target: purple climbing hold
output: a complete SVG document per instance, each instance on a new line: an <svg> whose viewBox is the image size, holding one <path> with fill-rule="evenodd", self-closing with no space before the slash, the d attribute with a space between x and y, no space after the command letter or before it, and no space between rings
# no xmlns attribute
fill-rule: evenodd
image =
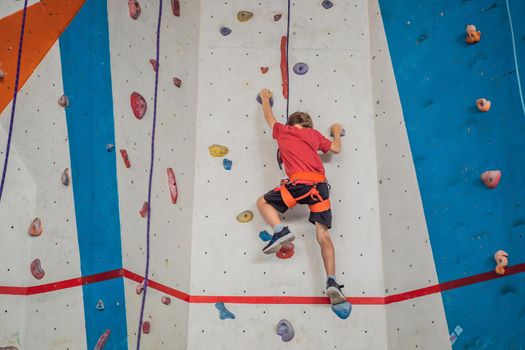
<svg viewBox="0 0 525 350"><path fill-rule="evenodd" d="M270 241L272 237L271 233L270 235L265 229L265 231L261 231L259 234L260 239L264 242Z"/></svg>
<svg viewBox="0 0 525 350"><path fill-rule="evenodd" d="M328 0L324 0L322 1L322 5L325 9L329 9L333 7L334 5L334 3L332 1Z"/></svg>
<svg viewBox="0 0 525 350"><path fill-rule="evenodd" d="M256 100L258 100L256 101L260 104L262 104L262 100L260 96L258 95ZM274 104L274 101L272 97L270 99L270 104L272 108Z"/></svg>
<svg viewBox="0 0 525 350"><path fill-rule="evenodd" d="M288 342L292 340L294 336L294 330L292 324L287 320L283 319L278 323L277 327L276 332L281 338L283 342Z"/></svg>
<svg viewBox="0 0 525 350"><path fill-rule="evenodd" d="M306 74L309 70L309 68L307 64L301 62L296 64L295 64L293 68L294 73L295 73L298 75L302 75Z"/></svg>
<svg viewBox="0 0 525 350"><path fill-rule="evenodd" d="M221 27L220 29L220 33L224 36L226 36L230 34L231 34L232 30L230 28L226 27Z"/></svg>
<svg viewBox="0 0 525 350"><path fill-rule="evenodd" d="M232 168L232 162L233 164L232 160L230 160L226 158L224 158L223 161L223 165L226 170L231 170Z"/></svg>
<svg viewBox="0 0 525 350"><path fill-rule="evenodd" d="M219 315L221 320L230 319L235 319L235 315L233 313L226 309L226 308L223 302L217 302L215 305L220 314Z"/></svg>

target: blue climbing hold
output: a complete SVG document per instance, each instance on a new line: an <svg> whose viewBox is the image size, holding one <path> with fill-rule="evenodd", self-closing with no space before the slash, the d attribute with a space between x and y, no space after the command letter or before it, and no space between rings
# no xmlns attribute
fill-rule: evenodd
<svg viewBox="0 0 525 350"><path fill-rule="evenodd" d="M264 242L270 241L272 237L271 233L270 235L265 229L265 231L261 231L259 234L260 239Z"/></svg>
<svg viewBox="0 0 525 350"><path fill-rule="evenodd" d="M221 27L220 29L220 33L224 36L226 36L230 34L231 34L232 30L230 28L226 27Z"/></svg>
<svg viewBox="0 0 525 350"><path fill-rule="evenodd" d="M292 324L287 320L284 319L280 321L279 322L277 326L276 333L280 336L281 336L282 341L287 342L291 341L293 339L294 335L294 330Z"/></svg>
<svg viewBox="0 0 525 350"><path fill-rule="evenodd" d="M223 165L226 170L231 170L232 168L232 160L230 160L226 158L224 158L223 161Z"/></svg>
<svg viewBox="0 0 525 350"><path fill-rule="evenodd" d="M334 3L332 1L328 0L324 0L322 1L322 5L325 9L329 9L333 7L334 5Z"/></svg>
<svg viewBox="0 0 525 350"><path fill-rule="evenodd" d="M344 319L348 318L351 312L352 308L352 307L351 303L347 302L343 302L343 303L336 304L331 307L333 311L339 318Z"/></svg>
<svg viewBox="0 0 525 350"><path fill-rule="evenodd" d="M300 63L295 64L293 68L294 73L295 73L298 75L302 75L306 74L309 70L309 68L307 64L305 63L300 62Z"/></svg>
<svg viewBox="0 0 525 350"><path fill-rule="evenodd" d="M223 302L217 302L215 305L220 314L220 316L219 314L221 320L230 319L235 319L235 315L233 313L226 309L226 308Z"/></svg>
<svg viewBox="0 0 525 350"><path fill-rule="evenodd" d="M262 100L260 96L258 95L257 94L257 99L256 99L259 104L262 104ZM272 108L274 104L274 101L272 97L270 97L270 104Z"/></svg>

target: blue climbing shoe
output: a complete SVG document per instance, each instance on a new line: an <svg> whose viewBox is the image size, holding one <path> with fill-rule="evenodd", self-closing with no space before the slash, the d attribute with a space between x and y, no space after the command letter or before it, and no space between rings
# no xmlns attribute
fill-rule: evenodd
<svg viewBox="0 0 525 350"><path fill-rule="evenodd" d="M270 241L263 249L263 253L268 254L272 254L277 252L280 248L283 243L294 241L295 237L288 228L289 227L285 227L279 232L275 233Z"/></svg>

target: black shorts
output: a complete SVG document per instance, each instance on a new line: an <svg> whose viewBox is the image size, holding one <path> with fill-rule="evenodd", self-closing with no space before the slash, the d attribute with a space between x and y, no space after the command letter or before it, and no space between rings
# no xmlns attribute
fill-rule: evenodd
<svg viewBox="0 0 525 350"><path fill-rule="evenodd" d="M268 192L264 195L264 199L278 211L281 213L287 212L288 208L282 198L280 190L275 189ZM309 221L313 224L317 222L331 228L332 217L331 209L324 211L315 213L310 211ZM287 183L286 187L294 198L300 197L310 191L313 186L304 184L295 184ZM329 185L326 183L318 183L317 188L322 198L325 199L329 199ZM317 198L313 199L309 196L298 201L299 204L305 204L310 205L320 202Z"/></svg>

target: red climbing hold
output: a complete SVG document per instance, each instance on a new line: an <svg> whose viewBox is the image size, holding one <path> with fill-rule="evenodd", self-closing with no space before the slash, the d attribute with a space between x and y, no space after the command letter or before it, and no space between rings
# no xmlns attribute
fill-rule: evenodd
<svg viewBox="0 0 525 350"><path fill-rule="evenodd" d="M287 50L287 37L282 35L281 40L281 66L280 64L282 79L283 93L284 99L288 99L288 73Z"/></svg>
<svg viewBox="0 0 525 350"><path fill-rule="evenodd" d="M166 305L170 305L171 301L171 298L167 296L162 296L161 299L162 303Z"/></svg>
<svg viewBox="0 0 525 350"><path fill-rule="evenodd" d="M501 177L501 171L497 170L494 170L490 171L486 171L481 175L481 179L486 186L491 189L493 189L497 187L500 181Z"/></svg>
<svg viewBox="0 0 525 350"><path fill-rule="evenodd" d="M107 341L111 333L111 332L108 328L99 338L94 348L94 350L102 350L106 344Z"/></svg>
<svg viewBox="0 0 525 350"><path fill-rule="evenodd" d="M146 101L142 95L141 95L137 92L133 92L130 97L131 107L134 114L137 119L142 119L147 109L147 105Z"/></svg>
<svg viewBox="0 0 525 350"><path fill-rule="evenodd" d="M181 79L180 79L176 77L174 77L173 80L174 85L178 87L179 88L181 87L182 83Z"/></svg>
<svg viewBox="0 0 525 350"><path fill-rule="evenodd" d="M279 21L282 17L282 13L278 13L274 14L274 18L273 16L274 21Z"/></svg>
<svg viewBox="0 0 525 350"><path fill-rule="evenodd" d="M266 74L269 70L269 67L260 67L261 72L262 74Z"/></svg>
<svg viewBox="0 0 525 350"><path fill-rule="evenodd" d="M130 168L131 166L129 158L126 150L125 149L121 149L120 152L121 155L125 164L126 168Z"/></svg>
<svg viewBox="0 0 525 350"><path fill-rule="evenodd" d="M150 332L150 322L148 321L144 321L142 325L142 332L145 334L149 334Z"/></svg>
<svg viewBox="0 0 525 350"><path fill-rule="evenodd" d="M30 266L30 268L31 272L34 277L39 280L41 279L45 276L45 272L41 266L41 263L39 259L34 259Z"/></svg>
<svg viewBox="0 0 525 350"><path fill-rule="evenodd" d="M150 59L149 61L152 66L152 67L155 73L156 72L158 71L158 62L154 59Z"/></svg>
<svg viewBox="0 0 525 350"><path fill-rule="evenodd" d="M141 12L141 8L139 2L136 0L128 0L128 5L130 17L135 20L138 19L139 16Z"/></svg>
<svg viewBox="0 0 525 350"><path fill-rule="evenodd" d="M36 237L41 235L43 231L43 226L40 218L35 218L31 223L28 229L28 234L31 236Z"/></svg>
<svg viewBox="0 0 525 350"><path fill-rule="evenodd" d="M140 215L143 217L146 217L147 214L149 209L149 205L148 202L144 202L142 207L140 211Z"/></svg>
<svg viewBox="0 0 525 350"><path fill-rule="evenodd" d="M180 1L178 0L171 0L171 4L173 15L177 17L180 17Z"/></svg>
<svg viewBox="0 0 525 350"><path fill-rule="evenodd" d="M276 256L281 259L288 259L294 256L294 244L290 242L288 242L283 244L282 244L280 249L276 252Z"/></svg>
<svg viewBox="0 0 525 350"><path fill-rule="evenodd" d="M177 187L175 175L172 169L173 168L168 168L167 171L169 187L172 201L173 204L176 204L178 196L178 189Z"/></svg>

